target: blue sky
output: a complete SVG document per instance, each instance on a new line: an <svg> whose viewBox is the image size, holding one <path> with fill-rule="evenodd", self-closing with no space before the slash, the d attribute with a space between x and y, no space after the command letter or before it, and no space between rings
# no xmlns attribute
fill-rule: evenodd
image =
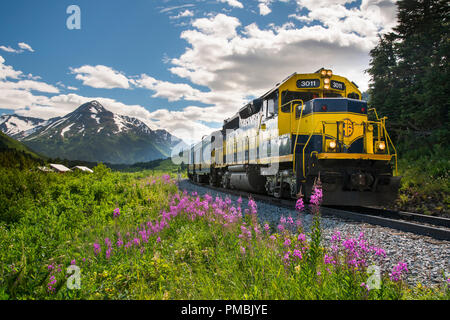
<svg viewBox="0 0 450 320"><path fill-rule="evenodd" d="M233 114L248 99L264 92L293 72L312 72L323 66L356 82L363 90L367 89L369 79L363 71L368 67L370 49L376 44L378 34L389 31L395 24L395 4L389 0L255 0L245 1L233 0L153 1L145 0L125 1L3 0L0 4L0 114L11 113L42 118L60 116L72 111L82 103L95 98L111 111L140 118L153 128L163 128L179 136L191 135L194 140L220 126L224 118ZM81 30L69 30L65 23L70 16L66 11L70 5L77 5L81 11Z"/></svg>

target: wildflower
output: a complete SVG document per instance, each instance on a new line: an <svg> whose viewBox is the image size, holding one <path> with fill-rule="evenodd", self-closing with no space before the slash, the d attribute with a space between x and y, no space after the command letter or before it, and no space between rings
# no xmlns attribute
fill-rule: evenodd
<svg viewBox="0 0 450 320"><path fill-rule="evenodd" d="M266 223L264 226L264 230L267 232L269 232L270 228L268 224Z"/></svg>
<svg viewBox="0 0 450 320"><path fill-rule="evenodd" d="M161 238L159 237L156 239L157 243L160 243L161 242Z"/></svg>
<svg viewBox="0 0 450 320"><path fill-rule="evenodd" d="M290 216L287 218L287 222L292 225L294 224L293 218Z"/></svg>
<svg viewBox="0 0 450 320"><path fill-rule="evenodd" d="M123 244L123 240L120 238L119 238L116 243L117 247L120 248Z"/></svg>
<svg viewBox="0 0 450 320"><path fill-rule="evenodd" d="M296 249L293 251L293 256L301 260L302 258L302 254L300 250Z"/></svg>
<svg viewBox="0 0 450 320"><path fill-rule="evenodd" d="M241 246L240 249L242 255L244 255L246 251L245 247Z"/></svg>
<svg viewBox="0 0 450 320"><path fill-rule="evenodd" d="M94 252L96 256L101 252L101 248L99 244L95 243L93 244L94 250Z"/></svg>
<svg viewBox="0 0 450 320"><path fill-rule="evenodd" d="M320 206L320 203L321 205L323 195L321 187L319 183L318 185L314 186L313 194L311 196L310 202L315 206Z"/></svg>
<svg viewBox="0 0 450 320"><path fill-rule="evenodd" d="M237 201L238 204L240 205L242 202L242 197L239 197Z"/></svg>
<svg viewBox="0 0 450 320"><path fill-rule="evenodd" d="M285 224L286 222L286 218L283 216L281 216L280 221L281 224Z"/></svg>
<svg viewBox="0 0 450 320"><path fill-rule="evenodd" d="M297 201L295 207L296 210L299 211L304 211L304 204L303 199L301 196Z"/></svg>
<svg viewBox="0 0 450 320"><path fill-rule="evenodd" d="M119 208L115 208L113 212L113 216L116 217L118 217L120 214L120 209Z"/></svg>
<svg viewBox="0 0 450 320"><path fill-rule="evenodd" d="M407 265L407 264L403 262L399 262L396 266L394 266L392 271L390 275L390 279L395 282L400 281L403 274L408 272Z"/></svg>
<svg viewBox="0 0 450 320"><path fill-rule="evenodd" d="M71 262L71 265L76 265L76 261L74 258Z"/></svg>
<svg viewBox="0 0 450 320"><path fill-rule="evenodd" d="M106 259L110 260L108 259L110 259L111 251L113 249L110 248L106 250Z"/></svg>
<svg viewBox="0 0 450 320"><path fill-rule="evenodd" d="M50 265L48 265L48 269L49 271L54 269L54 265L52 264ZM14 266L11 267L14 268Z"/></svg>
<svg viewBox="0 0 450 320"><path fill-rule="evenodd" d="M133 242L136 246L139 246L140 242L141 241L137 238L135 238L134 237Z"/></svg>
<svg viewBox="0 0 450 320"><path fill-rule="evenodd" d="M277 240L276 239L275 235L271 235L269 238L273 241Z"/></svg>
<svg viewBox="0 0 450 320"><path fill-rule="evenodd" d="M304 242L306 241L306 237L305 234L301 233L300 235L299 233L297 240L300 242Z"/></svg>
<svg viewBox="0 0 450 320"><path fill-rule="evenodd" d="M282 232L284 230L284 226L281 224L280 223L277 227L280 232Z"/></svg>
<svg viewBox="0 0 450 320"><path fill-rule="evenodd" d="M285 239L284 243L282 244L286 247L289 247L291 244L291 240L289 239Z"/></svg>

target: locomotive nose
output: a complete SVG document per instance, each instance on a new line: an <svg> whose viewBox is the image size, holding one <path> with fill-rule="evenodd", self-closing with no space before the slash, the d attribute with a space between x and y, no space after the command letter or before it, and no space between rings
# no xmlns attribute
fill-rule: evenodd
<svg viewBox="0 0 450 320"><path fill-rule="evenodd" d="M374 180L372 175L370 173L358 172L352 174L350 179L352 187L352 188L362 190L369 188L372 184Z"/></svg>

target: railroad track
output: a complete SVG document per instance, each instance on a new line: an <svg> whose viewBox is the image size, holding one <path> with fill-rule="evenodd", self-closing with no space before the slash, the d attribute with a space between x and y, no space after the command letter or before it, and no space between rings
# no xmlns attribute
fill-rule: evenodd
<svg viewBox="0 0 450 320"><path fill-rule="evenodd" d="M323 216L329 216L386 227L412 233L431 237L435 239L450 241L450 219L423 215L414 213L388 210L370 207L323 206L321 212ZM292 209L295 207L295 200L289 199L281 199L272 197L267 195L251 193L239 190L231 190L213 186L206 184L195 183L188 180L189 183L221 192L243 197L251 197L256 200Z"/></svg>

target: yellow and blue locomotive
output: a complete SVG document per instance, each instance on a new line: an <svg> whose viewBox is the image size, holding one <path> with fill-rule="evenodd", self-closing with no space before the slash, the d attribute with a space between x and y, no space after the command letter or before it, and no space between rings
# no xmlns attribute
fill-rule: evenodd
<svg viewBox="0 0 450 320"><path fill-rule="evenodd" d="M185 154L188 158L188 176L192 180L213 185L272 195L276 197L296 198L302 195L309 195L316 180L320 179L323 190L323 205L385 205L396 198L401 178L393 175L397 172L397 154L385 126L386 118L378 118L375 109L368 109L367 102L361 99L361 93L355 83L322 68L314 73L304 74L294 73L265 94L242 107L234 116L225 120L221 129L205 137L198 143L185 150ZM368 115L372 111L376 121L370 121Z"/></svg>

